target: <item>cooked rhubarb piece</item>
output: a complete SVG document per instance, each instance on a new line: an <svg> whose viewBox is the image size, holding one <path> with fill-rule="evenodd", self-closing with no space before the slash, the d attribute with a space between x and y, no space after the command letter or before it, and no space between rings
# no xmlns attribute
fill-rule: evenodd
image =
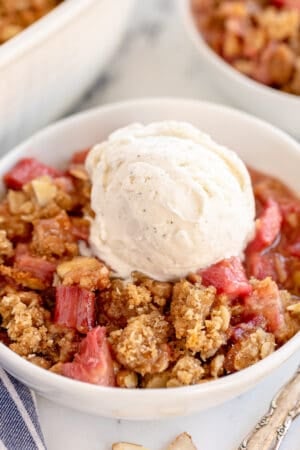
<svg viewBox="0 0 300 450"><path fill-rule="evenodd" d="M76 152L75 152L72 157L71 162L73 164L84 164L87 156L90 150L90 148L80 151Z"/></svg>
<svg viewBox="0 0 300 450"><path fill-rule="evenodd" d="M254 239L249 245L249 250L253 250L258 251L270 246L275 241L279 234L281 229L282 217L278 203L270 199L267 203L262 213L257 220L256 234Z"/></svg>
<svg viewBox="0 0 300 450"><path fill-rule="evenodd" d="M45 285L51 284L53 279L53 275L56 269L56 265L53 263L41 257L33 256L30 252L28 245L19 243L15 250L14 267L23 271L32 274L36 278L40 279Z"/></svg>
<svg viewBox="0 0 300 450"><path fill-rule="evenodd" d="M20 254L15 256L15 267L25 272L29 272L31 274L36 278L40 279L45 285L51 284L53 277L54 271L57 269L55 264L44 259L40 257L33 256L29 254Z"/></svg>
<svg viewBox="0 0 300 450"><path fill-rule="evenodd" d="M58 286L56 289L56 301L54 317L54 321L59 324L72 328L76 328L79 332L86 333L94 327L95 323L95 294L85 289L75 286Z"/></svg>
<svg viewBox="0 0 300 450"><path fill-rule="evenodd" d="M211 266L208 268L200 272L203 284L206 286L213 285L217 289L218 293L224 293L228 295L232 298L248 295L253 290L246 276L245 271L239 258L237 257L231 257Z"/></svg>
<svg viewBox="0 0 300 450"><path fill-rule="evenodd" d="M265 252L265 249L269 248L279 242L281 227L283 217L278 203L273 200L269 199L266 204L262 212L257 220L257 225L255 238L250 243L246 251L246 263L248 275L253 276L258 279L261 280L267 277L272 277L272 279L276 281L278 277L276 261L276 254L272 252Z"/></svg>
<svg viewBox="0 0 300 450"><path fill-rule="evenodd" d="M115 380L113 363L108 343L106 337L106 328L99 326L88 332L87 336L81 341L78 352L75 355L73 362L69 363L64 363L61 370L63 375L82 381L105 386L115 386Z"/></svg>
<svg viewBox="0 0 300 450"><path fill-rule="evenodd" d="M261 315L254 315L253 317L249 317L248 316L247 321L239 323L233 327L230 328L229 333L230 339L234 342L235 342L241 339L244 335L257 329L258 328L266 329L267 324L266 323L266 319Z"/></svg>
<svg viewBox="0 0 300 450"><path fill-rule="evenodd" d="M19 161L10 171L6 173L4 177L4 181L7 187L13 189L22 189L23 185L31 181L36 178L41 176L46 175L53 177L59 176L60 172L56 169L52 167L46 165L40 162L33 158L24 158Z"/></svg>
<svg viewBox="0 0 300 450"><path fill-rule="evenodd" d="M274 333L283 325L284 321L283 308L278 287L276 283L269 278L267 278L261 281L255 281L253 284L253 292L245 298L245 313L251 315L260 315L264 317L267 323L267 330Z"/></svg>

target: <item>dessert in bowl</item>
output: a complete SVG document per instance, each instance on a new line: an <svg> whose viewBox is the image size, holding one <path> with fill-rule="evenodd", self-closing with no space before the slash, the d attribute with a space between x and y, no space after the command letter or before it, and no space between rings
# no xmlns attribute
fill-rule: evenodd
<svg viewBox="0 0 300 450"><path fill-rule="evenodd" d="M299 201L289 188L298 189L297 163L299 156L299 145L285 134L262 122L236 111L210 104L179 100L158 99L117 104L76 116L49 127L2 159L1 171L7 190L1 203L2 253L2 293L1 306L2 326L0 354L2 366L45 396L85 411L114 417L147 418L190 413L219 403L242 392L278 366L299 347L298 330L300 326L297 290L298 209ZM284 168L280 162L284 150L286 161ZM253 169L250 176L242 160ZM74 154L75 149L94 149Z"/></svg>
<svg viewBox="0 0 300 450"><path fill-rule="evenodd" d="M199 31L213 50L240 72L261 83L291 94L300 95L300 3L296 0L275 0L263 1L259 0L243 1L226 1L210 0L205 2L197 0L192 0L191 6Z"/></svg>
<svg viewBox="0 0 300 450"><path fill-rule="evenodd" d="M230 100L243 109L278 126L296 137L300 138L299 117L300 106L299 87L299 50L300 22L299 1L271 1L262 2L258 0L233 2L229 1L220 2L212 0L205 1L191 0L179 0L179 9L187 32L195 46L202 61L212 80L216 85Z"/></svg>

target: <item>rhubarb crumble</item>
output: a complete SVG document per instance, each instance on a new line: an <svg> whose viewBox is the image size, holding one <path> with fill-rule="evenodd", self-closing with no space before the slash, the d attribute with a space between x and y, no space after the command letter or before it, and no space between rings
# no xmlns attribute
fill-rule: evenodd
<svg viewBox="0 0 300 450"><path fill-rule="evenodd" d="M237 70L247 76L259 82L291 94L300 95L300 0L191 0L191 6L197 26L202 35L212 49Z"/></svg>
<svg viewBox="0 0 300 450"><path fill-rule="evenodd" d="M4 177L6 192L0 204L0 339L6 346L30 362L61 375L100 385L128 388L153 388L185 386L205 382L243 369L268 356L300 330L300 200L280 181L267 175L250 170L256 203L256 232L245 252L245 259L231 257L181 279L170 282L156 280L135 271L129 280L116 279L108 266L92 255L88 245L90 220L93 215L90 204L90 182L84 163L88 150L74 154L65 172L60 171L31 158L21 159Z"/></svg>

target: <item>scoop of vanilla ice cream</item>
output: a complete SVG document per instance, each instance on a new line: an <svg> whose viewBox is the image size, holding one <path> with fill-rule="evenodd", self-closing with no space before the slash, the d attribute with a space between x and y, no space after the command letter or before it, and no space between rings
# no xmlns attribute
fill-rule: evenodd
<svg viewBox="0 0 300 450"><path fill-rule="evenodd" d="M135 124L118 130L110 135L108 140L94 147L87 158L86 166L92 182L91 203L95 216L91 224L90 243L93 253L110 266L122 278L128 278L133 270L137 270L155 279L163 281L184 277L189 273L208 266L230 256L241 256L246 245L253 235L255 207L250 177L244 164L235 153L215 143L211 138L188 123L166 121L147 125Z"/></svg>

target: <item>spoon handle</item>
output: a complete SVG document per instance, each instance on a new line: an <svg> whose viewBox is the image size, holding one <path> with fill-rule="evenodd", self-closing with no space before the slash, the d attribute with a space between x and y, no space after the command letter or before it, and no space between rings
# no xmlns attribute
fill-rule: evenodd
<svg viewBox="0 0 300 450"><path fill-rule="evenodd" d="M254 428L242 442L237 450L278 450L293 421L300 413L300 367L298 370L291 380L285 385L281 389L272 400L269 410L259 421Z"/></svg>

